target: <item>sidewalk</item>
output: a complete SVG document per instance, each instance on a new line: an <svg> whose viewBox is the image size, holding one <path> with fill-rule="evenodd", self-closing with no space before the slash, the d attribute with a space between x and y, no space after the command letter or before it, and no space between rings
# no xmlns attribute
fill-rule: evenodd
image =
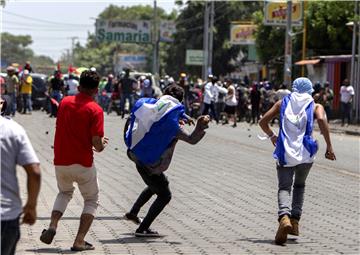
<svg viewBox="0 0 360 255"><path fill-rule="evenodd" d="M330 128L330 132L334 133L350 135L360 136L360 125L358 124L354 124L342 126L341 124L341 120L340 119L336 119L334 120L330 120L329 124ZM314 124L315 130L319 130L318 126Z"/></svg>

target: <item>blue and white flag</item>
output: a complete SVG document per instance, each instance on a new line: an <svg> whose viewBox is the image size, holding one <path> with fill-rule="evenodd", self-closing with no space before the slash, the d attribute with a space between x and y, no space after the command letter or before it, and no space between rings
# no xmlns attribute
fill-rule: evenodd
<svg viewBox="0 0 360 255"><path fill-rule="evenodd" d="M312 138L314 107L314 101L310 94L294 92L284 98L281 105L280 114L280 128L275 151L273 155L281 166L294 166L303 163L309 163L313 162L314 157L318 149L317 142Z"/></svg>
<svg viewBox="0 0 360 255"><path fill-rule="evenodd" d="M135 155L138 160L145 165L149 164L153 164L159 161L161 156L171 143L176 136L180 128L179 124L179 120L185 118L185 108L177 99L168 95L166 95L157 100L152 98L140 98L135 104L131 112L130 123L125 136L125 142L127 146Z"/></svg>

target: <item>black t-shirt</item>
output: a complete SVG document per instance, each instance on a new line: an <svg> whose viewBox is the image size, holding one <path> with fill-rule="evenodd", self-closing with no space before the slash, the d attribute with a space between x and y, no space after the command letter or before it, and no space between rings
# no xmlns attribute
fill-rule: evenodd
<svg viewBox="0 0 360 255"><path fill-rule="evenodd" d="M62 90L64 86L64 82L60 79L52 78L51 81L51 86L52 90Z"/></svg>
<svg viewBox="0 0 360 255"><path fill-rule="evenodd" d="M133 91L133 84L136 83L136 80L132 78L128 77L125 77L120 80L122 92L123 93L127 94L128 93L132 93Z"/></svg>

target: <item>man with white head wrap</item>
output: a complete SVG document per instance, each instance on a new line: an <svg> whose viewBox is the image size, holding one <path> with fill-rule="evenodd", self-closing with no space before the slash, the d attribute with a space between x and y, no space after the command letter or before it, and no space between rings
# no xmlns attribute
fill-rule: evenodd
<svg viewBox="0 0 360 255"><path fill-rule="evenodd" d="M331 143L329 130L324 109L322 105L316 104L311 96L313 89L311 81L304 77L294 80L292 87L292 93L277 102L263 117L260 121L260 126L276 148L273 155L277 162L278 190L278 213L279 227L275 239L276 244L284 244L287 240L287 234L299 236L299 222L302 212L302 208L304 200L305 182L308 174L312 166L315 155L318 149L317 143L312 137L313 121L314 115L317 120L318 124L327 146L325 157L330 160L336 159ZM278 136L270 129L269 122L280 113L280 125ZM293 185L292 198L291 191Z"/></svg>

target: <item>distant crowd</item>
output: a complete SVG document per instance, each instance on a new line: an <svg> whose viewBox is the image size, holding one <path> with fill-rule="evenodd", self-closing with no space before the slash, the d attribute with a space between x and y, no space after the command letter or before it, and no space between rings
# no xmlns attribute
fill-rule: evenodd
<svg viewBox="0 0 360 255"><path fill-rule="evenodd" d="M190 81L188 74L180 73L178 82L172 77L166 75L159 80L153 75L145 73L135 73L127 69L117 75L109 74L101 78L98 91L95 100L108 115L114 111L123 118L130 111L136 100L143 97L159 98L167 86L177 84L184 88L185 94L183 103L187 114L195 118L203 114L210 114L211 118L218 123L227 124L232 120L234 128L237 122L246 121L252 124L256 124L264 113L270 109L276 102L292 92L285 85L275 84L266 80L259 82L250 82L248 78L235 82L231 79L220 79L210 74L205 82L198 78L195 82ZM7 77L2 80L2 94L9 106L6 114L14 116L17 111L23 114L32 113L34 96L32 94L33 80L32 75L33 69L28 61L21 70L13 66L7 67ZM46 81L46 85L43 92L45 100L41 103L40 108L48 113L50 117L56 117L58 105L63 97L78 94L79 75L71 71L67 74L62 74L60 70L56 70ZM315 82L313 96L316 102L324 106L328 119L332 118L332 110L334 93L329 82L322 83ZM351 123L352 99L354 95L354 89L349 83L348 79L344 79L340 90L341 98L341 107L342 123Z"/></svg>

